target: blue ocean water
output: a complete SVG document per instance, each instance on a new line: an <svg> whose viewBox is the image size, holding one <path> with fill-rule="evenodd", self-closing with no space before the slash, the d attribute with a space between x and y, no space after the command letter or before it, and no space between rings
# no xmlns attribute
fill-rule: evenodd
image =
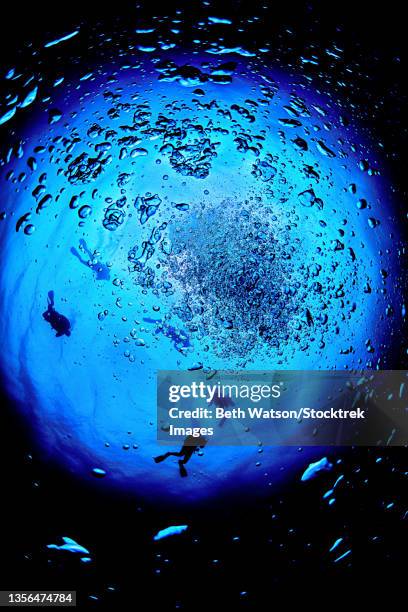
<svg viewBox="0 0 408 612"><path fill-rule="evenodd" d="M301 72L265 65L261 53L216 44L185 51L167 42L143 44L144 32L136 32L136 41L125 53L112 54L111 40L100 38L101 61L87 70L74 65L62 81L20 77L22 85L0 117L5 129L19 121L11 130L0 179L2 183L1 356L5 384L43 453L81 478L101 478L106 487L117 486L150 499L197 500L238 489L265 495L294 469L302 473L313 459L321 459L325 449L212 447L211 443L189 463L189 477L180 480L176 460L156 465L152 458L163 450L156 441L156 369L340 369L389 367L388 354L401 317L400 238L395 213L397 206L379 149L355 120L346 119L343 100L329 88L318 91ZM81 35L75 31L45 43L43 52L52 53ZM19 79L9 70L6 80Z"/></svg>

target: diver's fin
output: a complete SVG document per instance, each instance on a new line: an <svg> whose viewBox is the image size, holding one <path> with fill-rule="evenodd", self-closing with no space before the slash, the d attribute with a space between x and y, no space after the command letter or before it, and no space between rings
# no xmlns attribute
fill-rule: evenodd
<svg viewBox="0 0 408 612"><path fill-rule="evenodd" d="M154 459L155 463L159 463L163 461L167 458L166 455L159 455L161 456L154 457Z"/></svg>
<svg viewBox="0 0 408 612"><path fill-rule="evenodd" d="M183 463L182 460L179 460L179 464L180 476L183 477L187 477L188 475L186 468L185 468Z"/></svg>

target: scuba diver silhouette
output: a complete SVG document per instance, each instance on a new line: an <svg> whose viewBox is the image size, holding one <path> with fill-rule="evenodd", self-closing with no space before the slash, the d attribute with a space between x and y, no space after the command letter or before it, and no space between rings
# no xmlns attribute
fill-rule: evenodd
<svg viewBox="0 0 408 612"><path fill-rule="evenodd" d="M92 253L84 239L81 239L79 242L80 247L88 256L90 260L83 259L80 253L73 247L71 247L70 252L84 265L91 269L96 275L97 280L110 280L110 272L108 267L104 264L96 260L95 259L95 253Z"/></svg>
<svg viewBox="0 0 408 612"><path fill-rule="evenodd" d="M56 332L56 337L60 337L64 335L69 336L71 335L71 324L67 317L59 313L55 310L54 303L54 291L50 290L48 293L47 301L48 305L47 309L42 315L46 322L47 321Z"/></svg>
<svg viewBox="0 0 408 612"><path fill-rule="evenodd" d="M196 437L189 435L184 441L182 448L177 452L168 452L162 455L160 455L154 458L155 463L159 463L171 456L178 457L184 457L178 461L179 469L181 477L187 477L188 474L185 468L185 464L189 461L192 456L199 448L203 448L207 444L207 440L201 436Z"/></svg>
<svg viewBox="0 0 408 612"><path fill-rule="evenodd" d="M189 337L186 332L182 330L178 330L174 327L166 323L159 319L155 319L148 317L144 317L143 321L157 326L155 334L159 334L161 333L172 341L174 348L179 352L183 353L183 350L191 346Z"/></svg>

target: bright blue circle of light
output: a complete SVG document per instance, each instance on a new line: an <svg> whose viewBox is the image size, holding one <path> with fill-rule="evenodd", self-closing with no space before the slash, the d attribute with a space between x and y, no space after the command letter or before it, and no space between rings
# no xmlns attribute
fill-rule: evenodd
<svg viewBox="0 0 408 612"><path fill-rule="evenodd" d="M11 162L15 176L28 173L24 183L11 179L3 187L3 200L10 225L3 224L3 250L1 316L2 367L10 394L32 427L41 449L81 477L91 475L94 467L106 471L105 482L153 499L193 500L242 488L262 494L281 478L281 471L305 462L316 451L293 448L224 448L207 446L202 457L194 457L189 464L189 478L180 479L175 461L155 465L151 458L162 451L156 440L156 369L186 369L199 362L210 368L299 369L383 367L384 346L392 328L386 313L395 300L393 247L397 239L385 194L389 188L375 170L379 164L352 126L345 125L339 103L280 73L253 74L241 60L228 86L194 75L187 78L165 70L146 60L136 70L120 69L109 83L103 73L77 87L68 84L62 97L52 100L63 116L49 125L40 113L24 133L24 156ZM242 210L259 229L266 223L276 242L276 285L284 284L288 301L272 347L254 339L245 358L240 348L251 330L241 329L232 341L220 323L207 316L203 338L191 328L192 322L176 316L174 308L192 294L187 282L213 286L215 277L204 274L200 280L190 271L188 280L166 264L169 249L181 252L185 236L203 234L204 253L198 247L185 254L205 263L210 242L216 240L219 257L233 250ZM55 309L69 319L72 334L58 337L43 317L49 292L54 291ZM163 271L173 286L170 295L163 292ZM156 274L153 286L144 274L147 267ZM34 155L37 167L27 172L27 160ZM144 264L135 271L130 253ZM29 211L16 233L12 225ZM230 312L240 303L232 299ZM154 252L146 259L146 246Z"/></svg>

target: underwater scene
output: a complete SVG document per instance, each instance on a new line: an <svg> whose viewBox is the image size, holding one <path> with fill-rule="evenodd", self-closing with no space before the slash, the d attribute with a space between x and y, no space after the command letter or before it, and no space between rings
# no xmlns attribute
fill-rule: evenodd
<svg viewBox="0 0 408 612"><path fill-rule="evenodd" d="M346 3L338 15L325 3L222 2L202 1L192 3L121 2L98 8L74 2L65 16L54 3L39 14L33 6L24 14L13 6L3 28L0 86L0 237L2 249L0 315L3 461L4 547L1 555L7 568L0 589L75 590L77 607L121 609L147 601L163 610L214 608L261 610L266 597L323 583L341 591L364 570L372 576L397 576L403 565L408 516L406 447L391 447L389 437L370 447L322 446L312 446L226 445L163 448L157 434L157 371L162 370L208 373L223 370L405 370L407 363L406 324L406 149L405 40L387 33L397 25L376 17L370 26L364 7L354 10ZM399 400L407 402L406 388L401 384Z"/></svg>

